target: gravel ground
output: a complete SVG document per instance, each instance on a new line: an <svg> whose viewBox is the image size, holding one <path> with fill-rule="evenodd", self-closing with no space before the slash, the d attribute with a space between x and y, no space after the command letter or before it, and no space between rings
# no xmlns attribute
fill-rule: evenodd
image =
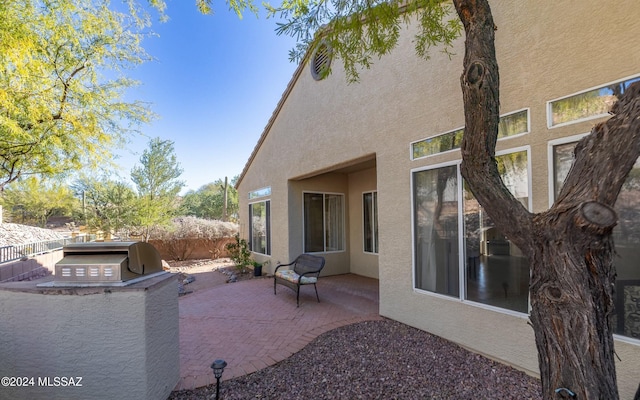
<svg viewBox="0 0 640 400"><path fill-rule="evenodd" d="M303 399L307 400L334 399L350 400L355 399L450 399L454 400L509 399L541 399L540 382L522 372L468 351L450 342L395 321L385 320L358 323L338 328L321 335L300 351L282 362L249 375L221 382L220 400L271 399ZM174 392L170 395L171 400L194 399L215 399L215 385L192 390Z"/></svg>

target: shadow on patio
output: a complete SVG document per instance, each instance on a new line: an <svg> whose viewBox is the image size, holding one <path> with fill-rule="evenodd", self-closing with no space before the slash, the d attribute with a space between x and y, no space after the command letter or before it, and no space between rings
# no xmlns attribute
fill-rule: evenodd
<svg viewBox="0 0 640 400"><path fill-rule="evenodd" d="M382 319L379 315L379 280L351 274L321 277L317 285L321 303L316 302L315 293L312 286L302 287L300 295L300 307L296 308L295 292L278 284L278 295L273 294L273 279L266 278L237 282L195 292L179 300L180 331L180 380L174 390L191 389L215 383L210 365L216 359L225 359L228 364L223 376L225 380L251 373L286 359L323 333L341 326L361 321Z"/></svg>

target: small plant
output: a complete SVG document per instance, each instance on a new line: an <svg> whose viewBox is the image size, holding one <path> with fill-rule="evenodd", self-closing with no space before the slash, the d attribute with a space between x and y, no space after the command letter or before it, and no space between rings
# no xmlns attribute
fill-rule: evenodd
<svg viewBox="0 0 640 400"><path fill-rule="evenodd" d="M251 258L251 254L248 248L248 244L246 240L239 237L239 233L234 236L235 240L235 243L230 243L226 245L226 249L228 250L230 257L235 264L237 269L241 272L244 272L245 265L250 265L254 262Z"/></svg>

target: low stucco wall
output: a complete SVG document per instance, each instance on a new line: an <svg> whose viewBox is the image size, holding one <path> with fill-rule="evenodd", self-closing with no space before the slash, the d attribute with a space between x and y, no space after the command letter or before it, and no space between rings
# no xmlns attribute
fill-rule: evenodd
<svg viewBox="0 0 640 400"><path fill-rule="evenodd" d="M62 250L59 250L33 256L25 260L17 260L1 264L0 267L0 282L11 281L18 281L31 278L30 274L37 274L37 269L45 268L53 273L55 268L55 264L62 258L63 254Z"/></svg>
<svg viewBox="0 0 640 400"><path fill-rule="evenodd" d="M236 242L234 238L222 238L218 239L183 239L161 240L154 239L149 241L158 251L164 260L180 260L203 259L215 259L229 256L229 252L226 248L227 244Z"/></svg>
<svg viewBox="0 0 640 400"><path fill-rule="evenodd" d="M6 283L0 286L0 377L33 377L26 387L0 387L0 398L23 399L166 399L179 380L179 339L177 282L174 276L166 274L126 287L118 288L47 289L37 288L35 282ZM61 386L62 378L71 378L82 386Z"/></svg>

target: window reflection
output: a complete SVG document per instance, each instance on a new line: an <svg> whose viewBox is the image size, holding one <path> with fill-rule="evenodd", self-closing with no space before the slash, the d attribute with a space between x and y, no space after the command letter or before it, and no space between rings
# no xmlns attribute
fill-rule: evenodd
<svg viewBox="0 0 640 400"><path fill-rule="evenodd" d="M459 297L459 266L458 231L458 191L457 166L451 166L436 169L414 172L414 224L416 237L415 260L416 288L447 295Z"/></svg>
<svg viewBox="0 0 640 400"><path fill-rule="evenodd" d="M430 138L417 142L412 144L412 153L414 159L444 152L460 148L464 131L464 129L459 129L454 131Z"/></svg>
<svg viewBox="0 0 640 400"><path fill-rule="evenodd" d="M250 227L251 236L250 245L251 251L262 254L270 255L270 219L269 215L270 211L270 201L264 201L262 202L254 203L249 205Z"/></svg>
<svg viewBox="0 0 640 400"><path fill-rule="evenodd" d="M340 251L344 250L344 196L340 194L304 193L304 213L303 217L304 229L304 252L317 252Z"/></svg>
<svg viewBox="0 0 640 400"><path fill-rule="evenodd" d="M524 313L528 312L529 263L518 247L499 231L473 195L465 182L464 187L464 216L466 267L466 299L481 303ZM526 150L496 157L503 182L514 196L526 207L528 207L528 163Z"/></svg>
<svg viewBox="0 0 640 400"><path fill-rule="evenodd" d="M453 131L412 143L412 158L416 159L460 148L464 132L464 127ZM506 138L512 136L529 132L529 126L528 109L519 111L505 115L500 118L498 130L498 139Z"/></svg>
<svg viewBox="0 0 640 400"><path fill-rule="evenodd" d="M601 116L606 116L611 107L617 99L632 83L640 80L640 76L624 81L615 83L578 94L561 99L550 103L550 120L549 125L554 126L584 119Z"/></svg>
<svg viewBox="0 0 640 400"><path fill-rule="evenodd" d="M364 251L370 253L378 253L378 219L377 196L377 192L363 193L363 211Z"/></svg>
<svg viewBox="0 0 640 400"><path fill-rule="evenodd" d="M528 132L528 110L524 110L503 116L500 119L498 133L498 139L516 135Z"/></svg>

